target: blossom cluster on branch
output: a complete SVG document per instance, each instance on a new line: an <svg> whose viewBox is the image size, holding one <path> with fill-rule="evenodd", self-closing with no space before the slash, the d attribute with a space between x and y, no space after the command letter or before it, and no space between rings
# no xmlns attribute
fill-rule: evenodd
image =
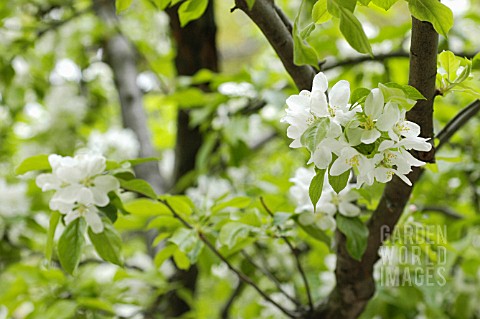
<svg viewBox="0 0 480 319"><path fill-rule="evenodd" d="M106 158L100 155L86 154L77 155L74 157L63 157L52 153L48 158L50 165L52 169L52 173L39 174L36 179L37 185L44 191L54 190L56 192L51 199L49 205L52 210L56 210L65 215L65 221L67 224L78 218L83 217L94 233L99 233L103 231L104 227L97 207L103 207L108 205L109 201L108 193L119 189L120 185L118 181L115 177L103 174L106 168Z"/></svg>
<svg viewBox="0 0 480 319"><path fill-rule="evenodd" d="M305 147L310 151L311 157L308 163L314 163L318 170L328 170L329 176L339 176L353 169L356 175L357 187L364 185L372 185L374 181L385 183L391 180L395 174L410 186L412 184L406 175L411 171L412 166L421 166L425 164L411 155L409 150L428 152L432 146L427 139L420 137L420 126L405 119L406 110L411 108L422 95L412 87L390 83L382 84L372 90L358 89L351 94L349 81L341 80L333 86L327 96L328 82L324 73L318 73L313 80L312 91L303 90L297 95L290 96L286 102L288 107L283 121L288 123L287 136L294 140L289 146L293 148Z"/></svg>

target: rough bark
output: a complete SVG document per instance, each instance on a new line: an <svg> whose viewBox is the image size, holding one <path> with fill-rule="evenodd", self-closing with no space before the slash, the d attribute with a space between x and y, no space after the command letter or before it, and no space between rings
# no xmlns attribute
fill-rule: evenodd
<svg viewBox="0 0 480 319"><path fill-rule="evenodd" d="M245 12L260 29L279 57L288 73L292 78L299 90L305 89L310 90L315 72L312 66L298 66L294 64L294 44L291 32L291 25L283 13L277 8L272 0L256 0L254 5L250 11L245 0L235 0L236 7Z"/></svg>
<svg viewBox="0 0 480 319"><path fill-rule="evenodd" d="M177 53L175 59L177 74L181 76L190 76L202 69L207 69L218 72L218 58L216 42L216 26L214 16L214 8L213 1L209 1L207 9L200 18L191 22L182 28L177 13L178 5L168 9L167 12L170 18L170 25L172 34L175 41ZM195 169L197 154L203 142L202 135L198 127L190 127L190 116L188 110L179 110L177 116L177 136L175 152L174 183L178 182L186 174ZM192 266L188 271L177 269L171 281L176 283L194 293L196 289L196 282L198 271L196 266ZM167 297L169 306L167 310L168 317L177 317L189 311L191 307L174 291ZM202 90L207 90L207 86L202 86Z"/></svg>
<svg viewBox="0 0 480 319"><path fill-rule="evenodd" d="M346 249L346 240L344 235L338 232L336 233L337 245L337 261L336 274L337 284L326 303L321 306L312 318L346 318L357 318L362 312L375 291L375 285L373 277L373 266L379 258L378 250L386 238L382 233L382 228L392 232L400 217L408 201L413 188L402 181L398 178L394 177L391 182L386 185L384 192L378 205L367 224L369 231L367 249L361 261L354 260L348 253ZM409 84L417 88L427 99L418 102L407 115L408 120L418 123L421 127L421 136L433 138L433 105L435 92L436 61L438 41L438 35L429 22L421 22L412 17L412 36L410 54L410 67ZM416 182L422 173L421 169L415 168L408 176L412 183ZM433 151L426 154L418 154L420 158L433 160Z"/></svg>
<svg viewBox="0 0 480 319"><path fill-rule="evenodd" d="M216 26L214 16L213 1L209 1L209 4L203 16L196 20L191 22L182 28L177 14L178 6L175 6L167 10L170 18L170 24L173 36L175 40L177 52L175 63L178 75L190 76L202 69L207 69L218 72L218 56L216 42ZM179 110L177 121L177 138L175 150L175 159L174 180L177 181L187 173L195 168L196 155L202 144L202 136L198 127L189 127L190 117L188 110ZM201 87L206 91L207 87Z"/></svg>
<svg viewBox="0 0 480 319"><path fill-rule="evenodd" d="M136 80L138 75L137 64L137 59L133 45L126 37L119 33L115 33L104 40L103 46L106 57L106 61L112 69L121 107L123 126L132 130L136 135L140 144L140 157L155 157L156 155L152 142L146 114L143 105L143 93L137 85ZM148 181L158 193L164 192L164 189L157 162L148 162L135 167L135 172L138 178ZM96 13L108 26L113 28L117 22L115 7L115 1L109 0L94 0L94 8Z"/></svg>

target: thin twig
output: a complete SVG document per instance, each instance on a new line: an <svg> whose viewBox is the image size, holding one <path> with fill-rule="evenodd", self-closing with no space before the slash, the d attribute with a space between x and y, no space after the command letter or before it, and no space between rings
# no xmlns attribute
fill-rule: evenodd
<svg viewBox="0 0 480 319"><path fill-rule="evenodd" d="M66 24L71 21L81 16L86 13L91 12L94 6L90 6L82 10L74 12L72 15L64 19L57 22L53 23L42 29L38 30L37 31L36 33L38 38L40 38L48 32L51 31L55 30Z"/></svg>
<svg viewBox="0 0 480 319"><path fill-rule="evenodd" d="M221 316L219 316L223 319L228 319L230 316L230 309L234 302L237 297L238 297L245 287L245 283L243 281L239 281L236 288L235 289L232 293L227 301L223 307L221 312Z"/></svg>
<svg viewBox="0 0 480 319"><path fill-rule="evenodd" d="M292 253L294 257L298 271L300 272L305 288L308 300L310 310L313 311L314 307L312 298L309 284L304 270L299 258L298 250L294 247L290 240L285 236L281 236L281 237L287 245ZM263 207L268 214L273 218L274 215L272 211L269 209L264 200L263 197L260 197L260 200ZM281 229L277 224L277 229L281 231Z"/></svg>
<svg viewBox="0 0 480 319"><path fill-rule="evenodd" d="M371 61L380 62L393 58L407 58L411 55L406 51L400 50L401 51L396 51L388 53L375 55L373 56L364 55L356 57L338 61L330 62L327 61L321 68L322 71L327 71L339 67L350 66L359 64L363 62ZM457 52L459 53L454 53L456 56L465 57L470 59L474 57L476 53L464 52Z"/></svg>
<svg viewBox="0 0 480 319"><path fill-rule="evenodd" d="M261 272L274 283L276 287L279 291L281 293L287 298L298 306L299 302L294 298L287 293L281 286L281 282L267 269L266 268L259 265L254 261L252 256L251 256L246 252L242 250L241 253L244 258L253 266Z"/></svg>
<svg viewBox="0 0 480 319"><path fill-rule="evenodd" d="M436 148L437 150L441 148L444 144L446 144L452 136L472 118L480 111L480 100L477 99L463 109L451 120L447 124L437 135L436 137L439 141L439 142Z"/></svg>
<svg viewBox="0 0 480 319"><path fill-rule="evenodd" d="M445 207L433 205L429 206L426 206L422 207L420 211L423 212L429 211L442 213L444 215L457 220L461 219L465 218L464 217L450 208L449 207Z"/></svg>
<svg viewBox="0 0 480 319"><path fill-rule="evenodd" d="M297 314L285 308L270 297L249 277L233 266L215 247L205 236L206 235L197 229L197 234L199 238L220 260L225 263L230 270L235 273L238 278L242 281L249 285L257 291L264 299L278 308L278 309L291 318L298 318ZM178 214L168 202L167 200L163 200L159 199L158 201L165 205L169 209L173 216L182 222L187 228L191 229L195 229L191 224L186 221L183 217Z"/></svg>

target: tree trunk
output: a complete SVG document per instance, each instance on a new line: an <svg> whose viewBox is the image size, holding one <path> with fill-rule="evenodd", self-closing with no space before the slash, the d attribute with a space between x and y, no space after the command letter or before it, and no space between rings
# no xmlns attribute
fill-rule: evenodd
<svg viewBox="0 0 480 319"><path fill-rule="evenodd" d="M121 107L123 126L132 130L136 135L140 144L140 157L155 157L156 155L151 139L151 135L148 126L147 116L143 106L143 94L136 83L138 72L136 63L137 59L133 45L126 37L120 34L115 34L105 40L103 47L106 55L106 61L112 69ZM135 167L137 177L148 181L158 193L164 192L164 187L160 172L156 161L142 164ZM115 11L115 2L111 0L94 0L94 7L97 14L110 28L117 23L117 19Z"/></svg>

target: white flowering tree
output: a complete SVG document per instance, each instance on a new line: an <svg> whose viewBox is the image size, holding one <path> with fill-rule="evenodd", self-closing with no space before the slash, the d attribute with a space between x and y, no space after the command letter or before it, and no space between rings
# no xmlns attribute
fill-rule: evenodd
<svg viewBox="0 0 480 319"><path fill-rule="evenodd" d="M99 0L53 1L10 0L0 3L2 49L0 55L0 318L478 318L480 247L480 153L478 115L480 108L479 56L480 4L474 1L400 0L328 0L306 1L240 0L231 1Z"/></svg>

